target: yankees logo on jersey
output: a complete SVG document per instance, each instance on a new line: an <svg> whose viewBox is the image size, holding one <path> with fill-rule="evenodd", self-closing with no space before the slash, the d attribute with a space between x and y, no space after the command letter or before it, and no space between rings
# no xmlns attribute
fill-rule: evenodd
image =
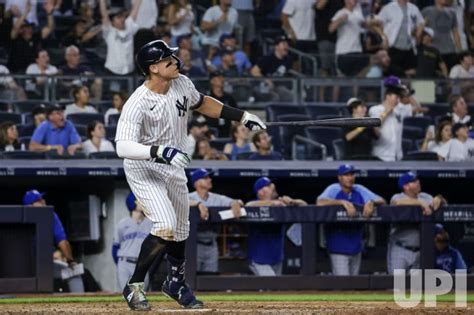
<svg viewBox="0 0 474 315"><path fill-rule="evenodd" d="M185 116L186 112L187 112L188 102L188 98L185 96L183 96L183 101L181 102L178 100L180 99L176 100L176 106L178 110L178 116L181 117Z"/></svg>

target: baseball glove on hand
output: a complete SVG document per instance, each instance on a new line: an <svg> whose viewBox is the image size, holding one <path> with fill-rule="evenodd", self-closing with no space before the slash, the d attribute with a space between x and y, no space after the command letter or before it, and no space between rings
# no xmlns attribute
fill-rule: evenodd
<svg viewBox="0 0 474 315"><path fill-rule="evenodd" d="M160 145L154 150L151 151L157 153L153 154L152 152L152 157L156 163L161 163L171 165L178 167L182 167L183 168L187 166L191 161L187 154L178 149L171 147L167 147Z"/></svg>
<svg viewBox="0 0 474 315"><path fill-rule="evenodd" d="M266 129L266 125L261 121L259 117L246 111L245 111L242 117L241 122L244 126L253 131L257 131L259 130Z"/></svg>

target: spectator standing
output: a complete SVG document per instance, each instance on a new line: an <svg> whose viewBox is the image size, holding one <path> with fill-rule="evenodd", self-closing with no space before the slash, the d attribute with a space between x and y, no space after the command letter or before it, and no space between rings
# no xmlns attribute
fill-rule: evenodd
<svg viewBox="0 0 474 315"><path fill-rule="evenodd" d="M449 7L455 12L456 16L456 20L460 37L461 46L461 50L468 50L468 46L467 37L465 32L466 28L465 20L466 2L469 6L469 0L465 1L466 0L446 0L444 4L445 6Z"/></svg>
<svg viewBox="0 0 474 315"><path fill-rule="evenodd" d="M276 39L274 49L272 53L268 55L262 57L257 63L251 70L252 76L257 77L281 77L289 75L289 71L293 66L293 59L289 56L288 51L289 47L288 42L288 38L285 36L281 36Z"/></svg>
<svg viewBox="0 0 474 315"><path fill-rule="evenodd" d="M452 67L449 74L449 78L454 79L474 79L474 70L473 59L472 54L468 51L466 51L459 54L459 63Z"/></svg>
<svg viewBox="0 0 474 315"><path fill-rule="evenodd" d="M201 24L201 29L204 33L202 40L202 45L218 47L219 45L219 40L221 35L226 33L229 34L234 33L235 28L237 24L238 18L238 14L236 9L232 8L232 0L220 0L219 5L212 6L206 11L202 19Z"/></svg>
<svg viewBox="0 0 474 315"><path fill-rule="evenodd" d="M433 46L439 50L449 69L455 65L457 61L457 56L456 52L462 50L456 14L451 8L445 6L446 0L435 0L434 4L423 9L422 14L425 19L426 25L434 30Z"/></svg>
<svg viewBox="0 0 474 315"><path fill-rule="evenodd" d="M236 9L238 13L238 23L241 27L241 31L242 45L247 54L250 55L251 49L251 44L255 39L255 31L256 33L254 14L254 5L253 0L232 0L232 7Z"/></svg>
<svg viewBox="0 0 474 315"><path fill-rule="evenodd" d="M391 76L403 77L407 76L407 72L400 67L393 63L389 55L388 51L384 49L379 49L375 54L370 57L370 65L360 72L358 76L362 77L371 78L379 78Z"/></svg>
<svg viewBox="0 0 474 315"><path fill-rule="evenodd" d="M105 113L104 116L104 120L106 125L109 125L109 119L110 115L114 115L119 114L121 113L124 105L128 97L126 93L124 92L114 92L112 95L112 105L113 107L108 109Z"/></svg>
<svg viewBox="0 0 474 315"><path fill-rule="evenodd" d="M71 156L75 155L76 151L81 148L81 139L74 126L70 121L65 120L63 109L55 104L47 108L46 112L47 120L43 122L35 129L29 145L29 150L37 152L46 152L54 149L58 155L63 155L65 152Z"/></svg>
<svg viewBox="0 0 474 315"><path fill-rule="evenodd" d="M393 274L395 269L400 269L407 270L420 268L420 235L417 223L403 223L401 224L392 224L390 232L389 241L387 252L387 264L389 274ZM407 172L400 177L398 181L398 187L402 192L392 196L390 204L396 206L420 206L424 216L430 216L432 212L437 210L443 205L447 203L443 196L439 195L434 197L427 193L421 191L421 184L415 173Z"/></svg>
<svg viewBox="0 0 474 315"><path fill-rule="evenodd" d="M64 256L69 267L73 267L77 264L73 256L72 248L68 240L62 223L57 214L53 210L53 236L54 244L61 252ZM43 197L45 193L40 193L38 190L34 189L26 192L23 198L23 206L40 207L46 207L47 203ZM76 276L68 280L69 291L72 292L79 293L84 292L84 284L81 277Z"/></svg>
<svg viewBox="0 0 474 315"><path fill-rule="evenodd" d="M82 145L82 149L84 153L88 156L92 153L99 152L115 152L115 149L112 143L106 139L106 131L104 125L99 121L94 121L89 123L87 127L87 136L88 140L85 141Z"/></svg>
<svg viewBox="0 0 474 315"><path fill-rule="evenodd" d="M272 145L271 138L265 130L260 130L255 133L252 138L252 141L257 151L248 157L249 160L283 160L281 153L272 150Z"/></svg>
<svg viewBox="0 0 474 315"><path fill-rule="evenodd" d="M23 14L27 18L25 19L32 23L38 25L37 6L37 0L6 0L5 7L5 14L8 16L13 16L13 21L14 23L20 19Z"/></svg>
<svg viewBox="0 0 474 315"><path fill-rule="evenodd" d="M54 30L54 19L52 13L54 7L50 2L46 2L47 21L47 25L42 28L40 32L34 32L34 26L35 24L25 18L31 10L31 4L28 0L26 11L15 22L11 31L10 37L11 39L10 56L14 56L14 58L9 58L8 68L14 73L23 73L26 69L28 65L34 62L37 51L40 49L42 40L45 40Z"/></svg>
<svg viewBox="0 0 474 315"><path fill-rule="evenodd" d="M452 111L449 115L452 117L452 123L456 123L460 122L469 125L471 124L471 117L468 113L468 108L466 103L464 99L461 95L454 95L450 96L449 101Z"/></svg>
<svg viewBox="0 0 474 315"><path fill-rule="evenodd" d="M78 86L73 88L72 95L74 99L74 103L66 106L66 109L64 114L67 119L67 115L77 113L97 113L97 111L92 105L88 105L90 100L89 89L85 86Z"/></svg>
<svg viewBox="0 0 474 315"><path fill-rule="evenodd" d="M316 51L316 47L315 42L316 38L315 29L315 5L316 1L312 0L287 0L283 8L281 18L282 22L282 26L290 40L295 41L295 48L304 52L312 52Z"/></svg>
<svg viewBox="0 0 474 315"><path fill-rule="evenodd" d="M438 153L440 149L448 143L452 138L452 125L451 121L443 120L445 121L440 122L436 129L434 134L429 128L427 131L423 143L420 149L422 151L426 151Z"/></svg>
<svg viewBox="0 0 474 315"><path fill-rule="evenodd" d="M170 4L167 9L167 19L168 23L171 27L170 31L172 36L172 43L173 45L177 44L177 37L187 34L191 34L195 32L194 27L194 23L195 17L192 6L188 0L172 0Z"/></svg>
<svg viewBox="0 0 474 315"><path fill-rule="evenodd" d="M143 1L139 6L138 13L136 19L136 23L140 28L147 29L151 29L156 25L158 17L158 8L156 0L149 0L147 1ZM142 0L133 0L133 3L137 2ZM170 22L168 19L168 23Z"/></svg>
<svg viewBox="0 0 474 315"><path fill-rule="evenodd" d="M229 155L232 160L237 160L239 154L254 152L255 148L252 143L249 142L249 130L246 128L241 128L241 125L233 124L230 131L231 137L233 141L232 143L227 143L224 147L224 153Z"/></svg>
<svg viewBox="0 0 474 315"><path fill-rule="evenodd" d="M96 48L93 46L98 45L97 40L97 35L101 32L102 28L100 25L94 25L95 21L93 19L90 25L86 20L80 19L75 24L73 28L61 41L62 45L66 47L73 45L82 48Z"/></svg>
<svg viewBox="0 0 474 315"><path fill-rule="evenodd" d="M209 212L208 207L229 207L232 211L235 218L240 218L241 204L241 200L235 200L224 195L211 192L213 185L211 175L206 169L201 168L191 172L191 181L196 191L189 193L190 206L198 206L200 213L201 220L208 220L209 216ZM219 272L218 261L218 246L217 241L218 231L211 226L199 225L197 236L197 271L215 273Z"/></svg>
<svg viewBox="0 0 474 315"><path fill-rule="evenodd" d="M21 145L18 141L18 131L16 126L13 122L7 121L0 123L0 151L10 151L19 150L21 149Z"/></svg>
<svg viewBox="0 0 474 315"><path fill-rule="evenodd" d="M455 123L452 128L453 139L449 140L449 142L438 150L438 154L443 160L448 161L474 161L474 140L469 137L469 130L466 124L462 123Z"/></svg>
<svg viewBox="0 0 474 315"><path fill-rule="evenodd" d="M356 206L363 207L363 217L369 217L373 215L375 205L381 205L386 203L384 199L363 186L355 183L356 175L355 177L356 170L353 165L348 164L344 164L338 167L338 182L327 187L322 194L318 196L316 204L319 206L342 206L350 217L358 216ZM363 249L363 224L352 224L336 223L336 224L325 224L326 244L330 259L332 270L332 274L337 276L348 275L359 275L361 260L361 253Z"/></svg>
<svg viewBox="0 0 474 315"><path fill-rule="evenodd" d="M132 73L134 69L134 47L133 43L134 37L139 28L139 24L135 23L142 0L138 0L134 1L131 12L129 16L125 16L125 12L122 10L111 13L107 9L105 0L100 0L100 10L102 18L102 35L107 45L107 53L105 67L111 75L126 75Z"/></svg>
<svg viewBox="0 0 474 315"><path fill-rule="evenodd" d="M140 249L143 241L152 229L153 223L143 215L143 208L131 191L126 199L126 205L129 212L129 216L121 219L114 229L114 233L112 247L112 256L117 268L117 277L120 290L126 285L129 279L133 274L137 262ZM147 274L145 278L145 288L148 287L149 281L149 274Z"/></svg>
<svg viewBox="0 0 474 315"><path fill-rule="evenodd" d="M281 275L282 271L282 264L284 257L284 230L285 226L280 224L267 224L256 226L250 226L249 229L247 255L251 271L258 276L274 276ZM279 197L274 183L267 177L261 177L254 183L253 190L257 197L257 200L248 202L245 206L252 207L291 206L304 206L308 204L305 201L300 199L294 199L288 196Z"/></svg>
<svg viewBox="0 0 474 315"><path fill-rule="evenodd" d="M448 71L447 66L442 58L439 50L432 45L434 34L434 30L425 26L421 39L421 44L417 48L418 53L417 56L417 60L416 77L423 78L448 77Z"/></svg>
<svg viewBox="0 0 474 315"><path fill-rule="evenodd" d="M344 130L345 154L345 159L372 159L372 141L376 139L375 131L371 128L360 127L356 128L346 127ZM347 106L353 118L362 118L367 116L367 106L363 101L357 98L352 98L347 101Z"/></svg>
<svg viewBox="0 0 474 315"><path fill-rule="evenodd" d="M26 70L26 74L31 75L37 76L34 82L28 80L26 90L35 94L42 97L44 89L44 85L52 81L46 76L55 75L58 73L58 69L53 65L50 64L50 60L48 52L45 50L38 50L35 61L36 62L29 65Z"/></svg>
<svg viewBox="0 0 474 315"><path fill-rule="evenodd" d="M407 0L395 0L385 5L375 19L382 23L384 32L388 39L389 50L389 54L393 63L401 67L404 71L408 71L413 75L416 68L416 60L415 53L417 38L419 38L423 29L424 24L424 20L417 6Z"/></svg>
<svg viewBox="0 0 474 315"><path fill-rule="evenodd" d="M337 66L339 71L346 76L353 76L360 72L366 65L362 56L362 46L360 36L364 22L364 18L360 10L356 9L356 0L345 0L345 6L337 12L332 18L329 27L329 32L333 33L337 31L337 39L335 52L337 60Z"/></svg>
<svg viewBox="0 0 474 315"><path fill-rule="evenodd" d="M399 160L403 157L402 144L403 118L412 116L413 111L411 105L404 105L400 103L400 95L405 92L405 88L401 83L399 77L389 77L384 80L385 91L384 100L382 104L371 107L369 111L369 117L380 118L382 123L381 127L373 128L378 138L374 143L372 154L380 159L384 161L394 161Z"/></svg>
<svg viewBox="0 0 474 315"><path fill-rule="evenodd" d="M435 253L435 269L443 270L449 273L454 274L458 270L466 270L467 266L459 250L455 248L449 244L449 234L445 229L442 224L435 224L435 235L434 242L436 250Z"/></svg>

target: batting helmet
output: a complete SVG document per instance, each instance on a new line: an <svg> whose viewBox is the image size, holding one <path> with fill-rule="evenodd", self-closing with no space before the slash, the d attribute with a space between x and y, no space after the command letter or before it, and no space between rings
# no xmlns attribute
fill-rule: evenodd
<svg viewBox="0 0 474 315"><path fill-rule="evenodd" d="M173 55L178 49L177 47L169 47L164 41L160 40L154 40L142 46L136 56L136 62L143 75L149 75L149 66L156 63L165 58L171 56L178 61L178 68L181 68L181 60Z"/></svg>

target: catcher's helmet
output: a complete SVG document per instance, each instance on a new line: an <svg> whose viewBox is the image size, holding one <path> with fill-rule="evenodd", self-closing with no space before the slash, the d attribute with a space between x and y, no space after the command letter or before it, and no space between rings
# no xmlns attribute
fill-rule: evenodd
<svg viewBox="0 0 474 315"><path fill-rule="evenodd" d="M178 61L178 69L181 65L181 61L177 57L173 55L178 49L177 47L170 48L164 41L160 40L154 40L142 46L136 56L136 62L139 68L143 75L149 75L149 66L156 63L165 58L171 56Z"/></svg>

